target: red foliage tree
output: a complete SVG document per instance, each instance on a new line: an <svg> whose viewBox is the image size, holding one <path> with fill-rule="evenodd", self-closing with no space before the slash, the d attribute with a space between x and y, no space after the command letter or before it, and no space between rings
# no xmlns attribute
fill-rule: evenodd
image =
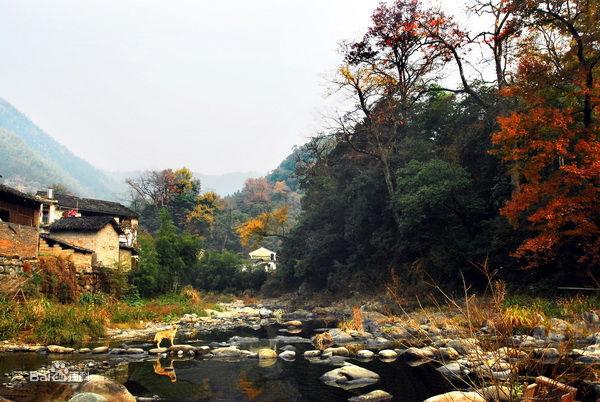
<svg viewBox="0 0 600 402"><path fill-rule="evenodd" d="M514 255L527 261L528 268L551 263L560 255L564 258L573 255L575 262L594 276L594 267L600 266L600 136L596 108L600 99L600 89L595 79L600 58L597 21L594 17L599 7L588 7L589 2L528 2L527 17L537 24L536 31L529 36L527 44L530 50L521 56L514 84L504 88L503 94L513 98L520 105L518 110L498 119L500 129L491 138L496 146L495 153L511 166L511 170L518 172L519 178L512 197L500 211L515 225L526 225L533 234L521 244Z"/></svg>

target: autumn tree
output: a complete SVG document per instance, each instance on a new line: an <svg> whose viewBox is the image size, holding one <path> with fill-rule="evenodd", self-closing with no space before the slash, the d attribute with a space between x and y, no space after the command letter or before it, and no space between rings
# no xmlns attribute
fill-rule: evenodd
<svg viewBox="0 0 600 402"><path fill-rule="evenodd" d="M237 232L240 237L242 245L246 247L250 246L254 246L267 237L275 237L283 239L287 238L287 232L289 228L288 215L288 206L283 206L269 212L264 212L255 217L248 220L242 224L237 228Z"/></svg>
<svg viewBox="0 0 600 402"><path fill-rule="evenodd" d="M521 56L514 84L506 87L503 94L520 102L519 109L498 119L501 128L492 138L497 147L494 152L509 165L518 168L520 180L512 197L500 212L516 226L526 226L533 234L519 246L514 255L525 260L530 267L542 266L570 256L593 276L592 268L600 265L600 135L596 108L600 99L597 77L600 54L599 6L597 2L581 0L577 1L531 1L519 3L520 11L532 26L527 41L529 50Z"/></svg>
<svg viewBox="0 0 600 402"><path fill-rule="evenodd" d="M355 101L355 107L336 120L336 130L340 139L348 143L357 152L380 161L388 194L391 200L395 193L395 183L393 161L399 141L405 130L405 126L415 105L437 77L438 70L442 63L442 49L431 42L422 27L424 11L418 0L397 0L389 4L382 3L372 15L372 25L360 41L344 44L343 49L345 64L340 68L337 83L339 88L348 92ZM394 211L394 219L399 224L400 218Z"/></svg>

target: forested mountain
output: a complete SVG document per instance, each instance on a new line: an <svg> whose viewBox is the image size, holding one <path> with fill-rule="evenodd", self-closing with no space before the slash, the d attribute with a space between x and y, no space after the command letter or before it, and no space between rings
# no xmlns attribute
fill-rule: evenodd
<svg viewBox="0 0 600 402"><path fill-rule="evenodd" d="M26 116L5 100L0 99L0 173L4 178L4 182L26 191L31 191L57 184L61 184L77 195L112 199L117 198L126 189L124 184L80 158L41 129Z"/></svg>

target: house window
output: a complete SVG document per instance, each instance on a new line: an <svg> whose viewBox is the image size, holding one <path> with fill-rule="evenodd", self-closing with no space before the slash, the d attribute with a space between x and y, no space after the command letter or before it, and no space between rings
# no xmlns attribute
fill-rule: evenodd
<svg viewBox="0 0 600 402"><path fill-rule="evenodd" d="M8 210L0 209L0 221L3 222L9 222L10 218L10 214Z"/></svg>

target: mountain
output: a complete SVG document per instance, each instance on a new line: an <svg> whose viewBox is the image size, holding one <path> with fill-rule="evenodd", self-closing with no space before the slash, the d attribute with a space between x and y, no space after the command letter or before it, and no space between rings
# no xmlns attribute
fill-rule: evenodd
<svg viewBox="0 0 600 402"><path fill-rule="evenodd" d="M0 98L0 173L3 177L4 183L29 192L36 190L43 189L52 185L61 184L74 193L81 196L115 199L120 198L126 190L125 184L80 158L45 132L8 102Z"/></svg>

